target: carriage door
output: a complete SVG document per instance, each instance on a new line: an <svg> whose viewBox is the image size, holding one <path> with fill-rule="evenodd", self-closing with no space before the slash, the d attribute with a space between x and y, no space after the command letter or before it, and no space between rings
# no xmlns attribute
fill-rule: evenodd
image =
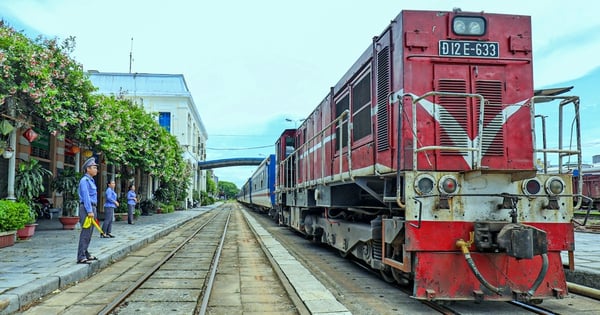
<svg viewBox="0 0 600 315"><path fill-rule="evenodd" d="M485 98L483 124L483 134L479 135L480 100L477 98L457 96L439 96L435 97L432 115L439 121L436 125L434 141L437 141L436 145L453 147L474 148L482 141L482 165L495 168L506 168L506 162L504 156L504 119L503 114L504 66L474 66L440 64L435 65L434 90L441 92L468 93L480 94ZM477 151L463 151L441 150L435 154L437 169L442 170L471 170L478 158Z"/></svg>

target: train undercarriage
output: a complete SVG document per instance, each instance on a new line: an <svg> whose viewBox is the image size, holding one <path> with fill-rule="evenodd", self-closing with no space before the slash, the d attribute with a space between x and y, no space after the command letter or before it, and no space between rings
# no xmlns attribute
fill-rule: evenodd
<svg viewBox="0 0 600 315"><path fill-rule="evenodd" d="M281 224L289 226L317 242L329 245L345 256L351 256L379 272L384 280L412 287L414 298L428 300L504 300L537 301L548 298L563 298L567 293L559 250L548 250L547 230L559 233L566 228L560 224L531 224L519 222L517 213L510 219L497 220L461 221L425 220L421 217L415 218L400 207L391 192L397 192L395 180L380 181L376 186L367 178L359 184L349 184L296 191L293 200L287 200L291 195L281 201L297 205L279 208L279 219ZM501 203L507 203L504 199L496 196L491 198ZM337 201L335 196L352 196ZM382 200L392 201L383 206Z"/></svg>

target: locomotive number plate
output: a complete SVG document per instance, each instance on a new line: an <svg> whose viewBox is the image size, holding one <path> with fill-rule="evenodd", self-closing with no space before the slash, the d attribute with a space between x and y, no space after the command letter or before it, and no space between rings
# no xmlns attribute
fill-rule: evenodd
<svg viewBox="0 0 600 315"><path fill-rule="evenodd" d="M464 57L474 57L495 58L499 58L499 42L464 41L440 40L439 43L439 56Z"/></svg>

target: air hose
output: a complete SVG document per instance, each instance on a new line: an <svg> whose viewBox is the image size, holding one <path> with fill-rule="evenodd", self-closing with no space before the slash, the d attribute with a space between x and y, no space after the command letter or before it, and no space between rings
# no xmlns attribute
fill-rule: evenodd
<svg viewBox="0 0 600 315"><path fill-rule="evenodd" d="M490 284L481 274L477 268L471 256L468 248L471 246L474 241L474 232L470 232L470 240L465 242L462 238L456 241L456 246L461 249L470 268L474 275L479 281L482 284L487 288L498 295L502 295L500 289ZM542 257L542 267L538 275L531 288L527 292L528 296L533 296L533 295L537 289L541 284L548 270L548 257L546 253L545 253L541 255Z"/></svg>

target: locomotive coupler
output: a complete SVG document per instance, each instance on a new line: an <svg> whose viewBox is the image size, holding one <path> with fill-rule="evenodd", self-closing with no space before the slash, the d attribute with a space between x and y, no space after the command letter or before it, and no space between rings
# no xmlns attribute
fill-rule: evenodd
<svg viewBox="0 0 600 315"><path fill-rule="evenodd" d="M504 226L497 235L497 241L500 250L504 250L509 255L518 259L531 259L535 256L545 254L547 253L547 241L546 232L537 228L527 225L510 223Z"/></svg>
<svg viewBox="0 0 600 315"><path fill-rule="evenodd" d="M547 243L546 232L537 228L523 224L492 222L477 222L475 225L475 231L470 233L470 241L465 241L462 239L456 241L456 246L462 250L468 265L476 278L487 288L498 295L502 295L502 290L488 282L479 271L469 252L469 248L473 242L479 251L505 252L509 255L518 259L530 259L537 255L542 256L542 266L535 281L526 293L527 297L532 297L539 286L540 286L548 270Z"/></svg>

